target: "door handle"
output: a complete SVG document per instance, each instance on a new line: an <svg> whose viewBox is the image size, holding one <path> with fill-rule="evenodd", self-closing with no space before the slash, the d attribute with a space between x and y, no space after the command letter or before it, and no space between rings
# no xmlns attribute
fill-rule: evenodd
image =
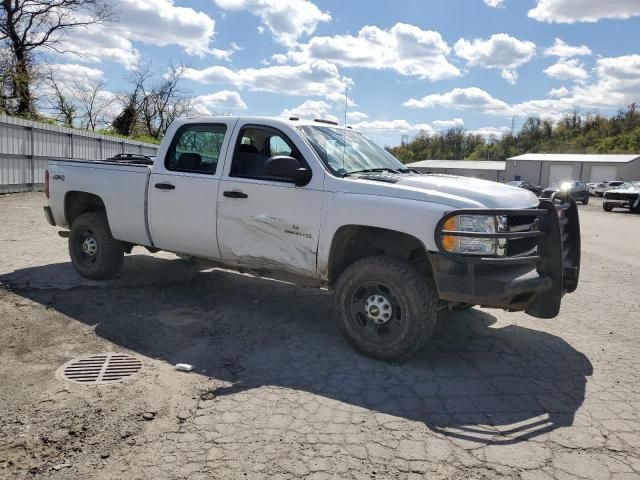
<svg viewBox="0 0 640 480"><path fill-rule="evenodd" d="M223 194L225 197L232 198L237 198L239 199L248 198L248 195L240 191L224 191Z"/></svg>
<svg viewBox="0 0 640 480"><path fill-rule="evenodd" d="M156 183L155 186L155 188L163 190L174 190L175 188L176 187L172 184L166 183Z"/></svg>

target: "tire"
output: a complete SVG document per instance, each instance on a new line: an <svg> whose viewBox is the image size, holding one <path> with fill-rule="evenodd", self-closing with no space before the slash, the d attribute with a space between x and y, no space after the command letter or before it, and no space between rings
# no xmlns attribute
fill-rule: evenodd
<svg viewBox="0 0 640 480"><path fill-rule="evenodd" d="M607 212L611 212L613 208L613 207L605 203L603 203L603 210Z"/></svg>
<svg viewBox="0 0 640 480"><path fill-rule="evenodd" d="M69 251L72 262L79 274L86 278L96 280L108 279L115 276L123 263L124 251L124 244L112 237L106 215L100 212L92 212L79 215L72 224L69 239Z"/></svg>
<svg viewBox="0 0 640 480"><path fill-rule="evenodd" d="M585 196L582 201L583 206L584 205L588 205L589 203L589 195L585 195Z"/></svg>
<svg viewBox="0 0 640 480"><path fill-rule="evenodd" d="M387 361L399 360L409 356L419 350L432 335L436 322L436 294L431 282L424 278L406 261L382 256L361 259L347 267L337 281L334 299L341 332L356 350L368 356ZM377 315L374 319L381 323L376 323L369 314Z"/></svg>
<svg viewBox="0 0 640 480"><path fill-rule="evenodd" d="M637 200L632 201L630 205L630 211L634 213L640 213L640 199L635 199Z"/></svg>

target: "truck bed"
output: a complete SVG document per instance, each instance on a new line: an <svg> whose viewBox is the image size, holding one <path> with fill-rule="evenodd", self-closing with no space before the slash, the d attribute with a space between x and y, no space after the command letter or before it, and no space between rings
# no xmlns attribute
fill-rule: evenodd
<svg viewBox="0 0 640 480"><path fill-rule="evenodd" d="M50 204L56 225L70 227L66 217L65 204L68 194L76 192L97 195L103 201L113 237L119 240L142 245L151 245L150 235L145 214L147 207L147 188L150 169L150 165L139 163L132 159L107 159L103 161L75 160L59 160L51 159L48 165L50 188Z"/></svg>

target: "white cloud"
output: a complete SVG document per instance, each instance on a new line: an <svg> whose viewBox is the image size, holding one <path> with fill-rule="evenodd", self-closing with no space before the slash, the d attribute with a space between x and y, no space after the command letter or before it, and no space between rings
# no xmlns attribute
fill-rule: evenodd
<svg viewBox="0 0 640 480"><path fill-rule="evenodd" d="M511 115L515 116L524 117L533 116L552 120L556 120L568 112L576 109L577 107L574 103L572 98L566 97L557 99L538 99L526 101L521 103L512 105L511 110Z"/></svg>
<svg viewBox="0 0 640 480"><path fill-rule="evenodd" d="M418 99L411 99L404 103L405 106L413 108L433 108L437 107L474 112L505 117L535 115L544 117L555 115L555 112L567 110L567 105L560 105L558 100L534 100L515 105L511 105L495 97L478 87L462 88L457 88L443 94L434 94Z"/></svg>
<svg viewBox="0 0 640 480"><path fill-rule="evenodd" d="M592 85L576 86L572 91L575 103L581 105L598 108L619 108L637 101L640 96L640 55L635 54L618 57L598 59L595 70L598 81Z"/></svg>
<svg viewBox="0 0 640 480"><path fill-rule="evenodd" d="M544 56L556 56L562 58L569 58L577 56L588 56L592 54L591 50L588 46L584 45L580 46L573 46L569 45L562 40L558 38L556 38L553 45L544 51Z"/></svg>
<svg viewBox="0 0 640 480"><path fill-rule="evenodd" d="M99 63L103 61L110 61L121 64L128 69L134 68L139 63L139 54L130 40L103 25L94 24L81 29L76 29L66 38L58 44L57 48L61 51L65 51L64 56L73 60L94 63Z"/></svg>
<svg viewBox="0 0 640 480"><path fill-rule="evenodd" d="M52 64L50 67L56 81L66 81L71 82L83 78L94 80L100 79L104 76L104 72L100 69L92 68L83 65L75 64Z"/></svg>
<svg viewBox="0 0 640 480"><path fill-rule="evenodd" d="M284 109L279 115L283 117L289 117L293 116L306 119L320 118L340 122L344 122L344 104L333 102L329 103L322 100L306 100L301 104L292 108ZM358 111L347 111L347 122L359 122L369 117L366 113Z"/></svg>
<svg viewBox="0 0 640 480"><path fill-rule="evenodd" d="M350 121L357 122L364 120L364 119L369 117L369 115L363 112L357 111L348 111L347 115L347 119Z"/></svg>
<svg viewBox="0 0 640 480"><path fill-rule="evenodd" d="M640 2L635 0L537 0L537 5L527 13L529 17L539 21L563 23L588 22L596 22L601 19L625 19L640 15Z"/></svg>
<svg viewBox="0 0 640 480"><path fill-rule="evenodd" d="M530 61L536 53L536 46L533 42L520 40L504 33L492 35L489 39L475 39L471 41L464 39L458 40L454 46L455 54L467 61L467 66L491 69L503 69L502 77L510 83L515 83L517 77L516 68Z"/></svg>
<svg viewBox="0 0 640 480"><path fill-rule="evenodd" d="M128 68L132 68L138 63L139 55L132 42L140 42L156 46L179 45L189 55L203 56L208 54L220 58L228 59L237 48L233 47L226 50L210 48L215 32L215 20L204 13L190 8L176 6L173 0L120 0L115 9L117 17L113 22L91 25L71 31L58 46L58 50L72 52L64 54L76 59L96 63L106 60L117 62Z"/></svg>
<svg viewBox="0 0 640 480"><path fill-rule="evenodd" d="M510 127L494 127L489 126L485 127L480 127L479 129L475 130L468 131L468 133L481 136L487 139L493 137L497 137L499 138L506 134L510 133L511 129Z"/></svg>
<svg viewBox="0 0 640 480"><path fill-rule="evenodd" d="M202 56L208 52L210 42L214 36L215 26L214 20L206 14L195 10L191 8L175 6L173 0L121 0L118 5L119 17L118 21L105 27L121 31L127 38L149 44L161 46L173 44L181 46L188 54Z"/></svg>
<svg viewBox="0 0 640 480"><path fill-rule="evenodd" d="M250 68L234 70L224 66L214 66L202 69L187 68L184 72L184 78L206 84L227 83L239 88L244 88L255 91L261 91L296 96L321 96L333 101L344 101L344 87L352 84L351 80L340 75L336 66L327 62L313 62L308 64L271 66L262 68Z"/></svg>
<svg viewBox="0 0 640 480"><path fill-rule="evenodd" d="M459 110L465 110L498 115L508 115L510 108L508 104L491 96L488 92L476 87L468 88L456 88L444 94L436 94L428 95L420 99L411 99L405 102L404 105L411 108L426 108L441 107Z"/></svg>
<svg viewBox="0 0 640 480"><path fill-rule="evenodd" d="M454 128L462 128L465 124L463 119L459 118L455 118L450 120L441 120L433 121L432 124L435 127L443 129Z"/></svg>
<svg viewBox="0 0 640 480"><path fill-rule="evenodd" d="M330 37L312 37L307 44L302 44L290 51L287 56L294 62L303 63L313 60L325 60L344 67L359 67L377 70L391 69L403 75L428 79L433 81L457 77L461 75L459 69L450 63L447 58L451 50L438 32L421 29L410 24L398 23L388 30L383 30L376 26L365 26L355 35L338 35ZM272 57L275 62L283 62L284 58L279 55Z"/></svg>
<svg viewBox="0 0 640 480"><path fill-rule="evenodd" d="M500 8L504 7L505 0L484 0L484 3L488 6L494 8Z"/></svg>
<svg viewBox="0 0 640 480"><path fill-rule="evenodd" d="M37 94L41 99L45 100L52 97L55 93L53 86L50 82L49 76L51 76L55 84L62 94L68 97L69 101L77 102L78 93L88 91L95 83L103 80L104 74L103 70L88 67L77 64L51 64L50 71L46 69L39 78L36 89ZM101 98L114 95L110 92L105 92L100 94ZM48 108L45 104L44 109Z"/></svg>
<svg viewBox="0 0 640 480"><path fill-rule="evenodd" d="M298 106L290 109L284 109L279 115L283 117L298 117L308 119L314 119L318 118L327 120L338 121L338 118L332 113L333 107L327 102L320 100L307 100Z"/></svg>
<svg viewBox="0 0 640 480"><path fill-rule="evenodd" d="M543 71L548 76L555 79L564 81L585 82L589 77L589 75L580 61L576 59L572 59L566 60L562 59L557 62Z"/></svg>
<svg viewBox="0 0 640 480"><path fill-rule="evenodd" d="M569 89L563 86L563 87L551 89L547 94L547 96L555 98L561 98L566 96L570 93Z"/></svg>
<svg viewBox="0 0 640 480"><path fill-rule="evenodd" d="M263 23L280 43L292 46L301 35L309 35L313 33L320 22L328 22L331 18L330 13L321 11L312 1L302 0L215 0L216 4L221 8L225 10L246 11L259 17Z"/></svg>
<svg viewBox="0 0 640 480"><path fill-rule="evenodd" d="M194 109L199 113L207 115L211 115L222 110L246 110L248 107L237 91L223 90L214 93L198 96L194 98Z"/></svg>
<svg viewBox="0 0 640 480"><path fill-rule="evenodd" d="M510 70L506 69L501 71L501 77L510 84L514 85L516 84L519 77L517 71L515 70Z"/></svg>
<svg viewBox="0 0 640 480"><path fill-rule="evenodd" d="M595 81L576 85L570 89L563 87L549 92L550 99L534 99L511 105L476 87L454 89L446 93L429 95L419 99L412 98L403 104L412 108L428 108L441 107L464 111L469 111L507 117L514 116L538 116L544 118L556 119L566 113L576 109L618 109L634 102L640 97L640 55L628 55L626 56L598 59L595 71L596 77Z"/></svg>
<svg viewBox="0 0 640 480"><path fill-rule="evenodd" d="M364 121L356 123L352 126L355 130L366 132L380 131L393 132L421 132L434 133L434 129L428 124L412 124L403 119L396 119L394 120L378 120Z"/></svg>

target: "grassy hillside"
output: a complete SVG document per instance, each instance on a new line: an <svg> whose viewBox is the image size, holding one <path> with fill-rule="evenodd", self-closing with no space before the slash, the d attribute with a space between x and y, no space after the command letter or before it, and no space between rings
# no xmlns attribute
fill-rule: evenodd
<svg viewBox="0 0 640 480"><path fill-rule="evenodd" d="M387 149L404 163L428 159L504 160L509 157L531 152L542 153L640 153L640 112L635 103L612 117L597 115L583 116L577 113L566 116L556 123L531 117L526 120L519 132L506 135L500 139L496 138L486 138L466 132L461 129L453 129L433 135L420 134L408 143Z"/></svg>

